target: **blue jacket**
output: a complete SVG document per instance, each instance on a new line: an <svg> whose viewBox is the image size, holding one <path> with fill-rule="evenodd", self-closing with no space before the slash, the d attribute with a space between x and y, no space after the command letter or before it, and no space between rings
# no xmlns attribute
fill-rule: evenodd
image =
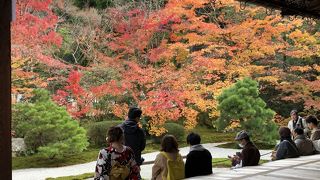
<svg viewBox="0 0 320 180"><path fill-rule="evenodd" d="M283 139L282 139L280 143L276 146L276 151L277 151L276 155L276 159L279 160L279 159L292 158L299 157L300 154L298 149L295 144L291 139L291 137Z"/></svg>

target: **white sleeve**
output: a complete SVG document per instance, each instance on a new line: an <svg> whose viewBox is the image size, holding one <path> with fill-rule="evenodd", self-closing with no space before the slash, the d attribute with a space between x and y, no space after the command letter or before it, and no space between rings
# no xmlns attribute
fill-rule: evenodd
<svg viewBox="0 0 320 180"><path fill-rule="evenodd" d="M235 166L231 167L231 169L243 168L242 167L242 161L241 159L240 163Z"/></svg>
<svg viewBox="0 0 320 180"><path fill-rule="evenodd" d="M305 119L303 117L302 120L302 124L304 128L305 131L309 131L308 128L308 126Z"/></svg>
<svg viewBox="0 0 320 180"><path fill-rule="evenodd" d="M292 132L293 128L293 123L291 119L288 123L288 127Z"/></svg>

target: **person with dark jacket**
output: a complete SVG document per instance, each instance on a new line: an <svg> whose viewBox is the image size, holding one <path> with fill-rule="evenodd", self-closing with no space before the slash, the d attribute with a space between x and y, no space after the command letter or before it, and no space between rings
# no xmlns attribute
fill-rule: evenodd
<svg viewBox="0 0 320 180"><path fill-rule="evenodd" d="M201 140L200 136L198 134L194 133L190 133L187 137L187 142L190 146L190 151L188 155L187 156L185 166L185 178L193 177L196 176L207 175L212 174L212 158L211 153L200 144Z"/></svg>
<svg viewBox="0 0 320 180"><path fill-rule="evenodd" d="M314 151L313 142L305 136L304 131L302 128L296 128L293 133L294 139L294 141L299 151L301 156L305 156L314 154Z"/></svg>
<svg viewBox="0 0 320 180"><path fill-rule="evenodd" d="M129 146L134 152L136 161L139 166L143 163L143 159L141 157L141 152L145 149L146 141L145 133L142 128L141 129L138 125L142 113L141 109L134 107L129 109L128 115L128 119L123 122L120 126L123 130L124 132L124 136L125 146Z"/></svg>
<svg viewBox="0 0 320 180"><path fill-rule="evenodd" d="M236 168L248 166L255 166L259 164L260 157L260 153L257 147L251 142L248 133L245 131L243 130L239 132L236 137L235 140L239 142L239 146L243 149L241 153L238 153L232 157L228 156L231 159L233 168Z"/></svg>
<svg viewBox="0 0 320 180"><path fill-rule="evenodd" d="M276 149L275 157L272 159L279 160L279 159L292 158L299 157L299 151L295 144L291 138L291 130L287 127L280 127L279 131L280 139L280 143L277 145L275 149Z"/></svg>

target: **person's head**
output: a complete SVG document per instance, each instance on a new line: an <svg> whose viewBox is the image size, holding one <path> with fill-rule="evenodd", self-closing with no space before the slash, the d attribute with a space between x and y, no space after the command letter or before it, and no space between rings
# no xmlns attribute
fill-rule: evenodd
<svg viewBox="0 0 320 180"><path fill-rule="evenodd" d="M315 116L311 115L306 118L306 122L309 128L312 129L317 128L318 122L317 118Z"/></svg>
<svg viewBox="0 0 320 180"><path fill-rule="evenodd" d="M282 126L281 128L280 126L279 132L280 138L283 139L291 138L291 132L289 128L284 126Z"/></svg>
<svg viewBox="0 0 320 180"><path fill-rule="evenodd" d="M138 122L140 119L142 112L142 110L136 107L133 107L129 109L128 116L129 119L134 120Z"/></svg>
<svg viewBox="0 0 320 180"><path fill-rule="evenodd" d="M110 143L114 143L116 142L123 143L124 138L123 131L120 127L114 126L115 127L110 127L107 133L107 141Z"/></svg>
<svg viewBox="0 0 320 180"><path fill-rule="evenodd" d="M238 132L235 138L236 141L238 141L239 146L242 147L246 145L250 140L250 138L248 132L244 131L246 130L241 130L243 131Z"/></svg>
<svg viewBox="0 0 320 180"><path fill-rule="evenodd" d="M175 153L179 151L178 148L178 144L176 138L172 135L166 135L162 138L161 145L161 151L173 153Z"/></svg>
<svg viewBox="0 0 320 180"><path fill-rule="evenodd" d="M201 137L196 133L190 132L192 133L188 134L187 139L187 144L191 145L191 146L195 145L200 144L201 140Z"/></svg>
<svg viewBox="0 0 320 180"><path fill-rule="evenodd" d="M298 118L298 111L295 109L293 109L290 113L291 119L293 120L297 120Z"/></svg>
<svg viewBox="0 0 320 180"><path fill-rule="evenodd" d="M295 128L293 132L293 136L295 137L299 135L304 135L304 130L303 129L298 127L299 128Z"/></svg>

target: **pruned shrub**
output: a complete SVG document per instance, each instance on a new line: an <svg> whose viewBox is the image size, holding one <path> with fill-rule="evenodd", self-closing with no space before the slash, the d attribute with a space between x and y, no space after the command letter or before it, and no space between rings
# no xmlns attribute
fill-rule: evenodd
<svg viewBox="0 0 320 180"><path fill-rule="evenodd" d="M166 123L164 126L167 131L166 135L167 134L170 134L175 136L178 141L184 141L185 135L185 131L183 126L179 124L175 123Z"/></svg>
<svg viewBox="0 0 320 180"><path fill-rule="evenodd" d="M118 125L122 123L124 121L102 121L100 122L96 122L89 125L88 128L87 134L89 138L89 141L92 146L100 147L104 147L106 144L106 137L107 131L110 127Z"/></svg>

